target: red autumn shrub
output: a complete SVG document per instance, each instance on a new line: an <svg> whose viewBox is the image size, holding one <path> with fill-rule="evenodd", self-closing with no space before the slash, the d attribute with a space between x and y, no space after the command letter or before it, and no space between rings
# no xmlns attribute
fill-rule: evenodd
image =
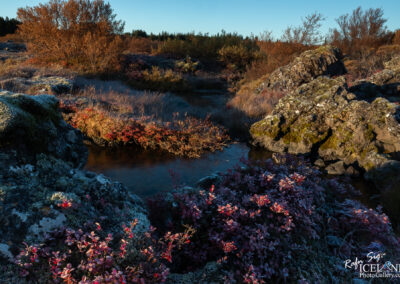
<svg viewBox="0 0 400 284"><path fill-rule="evenodd" d="M167 264L172 262L172 250L181 248L185 244L190 243L189 239L193 232L190 228L184 233L173 234L169 232L159 239L155 238L154 233L155 229L151 228L147 233L137 235L134 231L137 219L127 226L123 225L122 236L115 240L111 234L101 238L101 228L98 223L96 231L85 232L81 229L77 230L65 229L52 232L45 242L39 245L27 245L18 256L16 262L20 268L21 276L32 282L45 283L78 283L82 284L97 283L160 283L165 281L169 272Z"/></svg>
<svg viewBox="0 0 400 284"><path fill-rule="evenodd" d="M162 125L158 125L151 121L145 118L132 118L120 117L116 114L111 113L98 108L86 108L80 109L76 106L72 104L62 103L61 108L63 111L65 120L74 127L79 129L96 143L104 145L116 146L135 145L144 149L157 150L162 150L180 156L196 158L206 151L214 151L223 149L229 139L224 129L215 125L208 119L202 120L187 116L183 119L174 118L172 122L167 122Z"/></svg>

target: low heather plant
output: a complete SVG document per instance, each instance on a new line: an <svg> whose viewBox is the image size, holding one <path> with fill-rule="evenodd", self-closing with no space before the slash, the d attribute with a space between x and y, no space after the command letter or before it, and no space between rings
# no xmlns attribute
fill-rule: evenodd
<svg viewBox="0 0 400 284"><path fill-rule="evenodd" d="M357 201L345 199L347 195L356 193L351 186L346 186L334 180L324 180L319 177L319 172L300 161L287 157L284 164L276 165L270 160L263 162L252 162L244 161L245 165L234 169L223 176L220 184L207 190L198 191L178 190L167 198L161 197L150 199L151 221L164 230L181 230L181 224L188 224L196 230L190 244L174 255L176 261L170 266L173 271L191 271L215 260L221 264L226 273L226 282L251 283L267 283L271 281L295 281L304 279L319 281L333 281L340 277L344 279L351 276L350 272L337 268L343 267L343 260L358 256L369 249L372 244L378 244L387 251L398 248L399 241L394 235L387 216L380 212L366 208Z"/></svg>
<svg viewBox="0 0 400 284"><path fill-rule="evenodd" d="M77 230L65 229L52 232L42 245L26 245L17 258L16 264L20 267L21 276L30 281L44 283L52 282L59 283L77 283L81 284L94 283L158 283L165 282L169 271L167 264L172 262L172 251L180 248L184 245L190 243L189 237L193 234L193 230L189 228L183 233L173 234L169 232L157 240L154 236L155 228L150 228L148 232L138 235L133 231L138 222L136 220L131 223L123 226L121 237L116 241L111 234L101 237L101 227L98 223L96 230L85 232L81 229Z"/></svg>

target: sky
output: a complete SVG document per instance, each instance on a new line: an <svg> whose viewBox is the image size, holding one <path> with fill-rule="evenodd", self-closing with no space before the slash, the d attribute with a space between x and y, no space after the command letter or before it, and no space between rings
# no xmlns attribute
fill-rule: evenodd
<svg viewBox="0 0 400 284"><path fill-rule="evenodd" d="M120 20L125 21L125 31L129 32L135 29L142 29L149 33L158 33L164 31L175 33L180 32L198 32L215 34L223 30L230 32L236 32L245 36L252 35L258 35L266 30L272 31L275 37L279 37L287 26L295 26L300 24L302 18L316 11L320 12L326 18L321 29L324 34L332 27L336 27L335 19L344 14L349 13L360 5L365 9L372 8L382 8L387 19L387 25L390 30L400 29L400 0L357 0L302 0L220 0L108 0ZM19 7L33 6L44 1L24 0L0 0L0 16L16 17L16 12Z"/></svg>

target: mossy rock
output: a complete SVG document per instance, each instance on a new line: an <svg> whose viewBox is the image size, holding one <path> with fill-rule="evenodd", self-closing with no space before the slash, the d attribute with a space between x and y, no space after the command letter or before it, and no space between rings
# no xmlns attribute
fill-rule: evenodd
<svg viewBox="0 0 400 284"><path fill-rule="evenodd" d="M76 166L82 166L86 163L87 151L84 145L81 133L70 126L63 120L59 107L59 101L54 96L48 95L42 95L34 96L4 91L0 93L0 148L17 149L21 156L26 158L33 157L38 153L47 153L71 162ZM72 142L70 137L78 137ZM72 131L76 135L70 135Z"/></svg>

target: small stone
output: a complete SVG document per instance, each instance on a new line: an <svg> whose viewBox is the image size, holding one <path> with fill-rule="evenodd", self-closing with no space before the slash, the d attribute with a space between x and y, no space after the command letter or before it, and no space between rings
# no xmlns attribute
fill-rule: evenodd
<svg viewBox="0 0 400 284"><path fill-rule="evenodd" d="M350 166L346 169L345 174L347 175L356 177L360 176L360 172L352 166Z"/></svg>
<svg viewBox="0 0 400 284"><path fill-rule="evenodd" d="M344 161L339 161L338 162L328 165L325 169L328 174L333 175L341 175L345 173Z"/></svg>
<svg viewBox="0 0 400 284"><path fill-rule="evenodd" d="M13 255L12 254L9 249L10 248L9 245L2 243L0 243L0 254L1 254L5 257L9 259L10 261L14 259Z"/></svg>
<svg viewBox="0 0 400 284"><path fill-rule="evenodd" d="M209 188L213 185L217 185L220 183L221 179L220 175L216 174L212 174L212 175L205 177L201 179L197 182L196 186L201 188L204 189L211 189Z"/></svg>
<svg viewBox="0 0 400 284"><path fill-rule="evenodd" d="M314 166L315 165L319 167L325 167L325 163L322 159L318 159L314 162Z"/></svg>

